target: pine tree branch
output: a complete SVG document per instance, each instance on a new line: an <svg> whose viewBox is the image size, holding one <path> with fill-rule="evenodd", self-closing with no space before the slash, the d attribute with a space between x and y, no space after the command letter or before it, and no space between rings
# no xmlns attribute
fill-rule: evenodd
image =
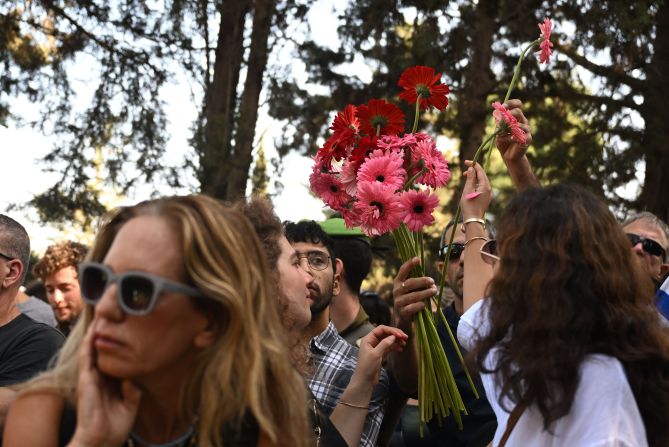
<svg viewBox="0 0 669 447"><path fill-rule="evenodd" d="M644 89L645 85L645 81L628 75L615 69L614 67L600 65L593 62L586 57L578 53L576 49L569 44L564 45L556 44L557 49L572 59L576 63L594 74L604 77L613 83L622 83L628 85L634 92L632 93L641 93Z"/></svg>

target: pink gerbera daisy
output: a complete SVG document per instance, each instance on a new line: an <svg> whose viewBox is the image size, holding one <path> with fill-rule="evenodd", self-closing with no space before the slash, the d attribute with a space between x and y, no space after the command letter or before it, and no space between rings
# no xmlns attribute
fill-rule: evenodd
<svg viewBox="0 0 669 447"><path fill-rule="evenodd" d="M434 222L434 218L432 214L438 203L438 199L436 195L432 194L428 191L422 191L410 190L401 194L400 199L400 203L405 213L403 221L411 231L417 232L422 230L425 225L429 225Z"/></svg>
<svg viewBox="0 0 669 447"><path fill-rule="evenodd" d="M407 146L411 146L417 143L414 134L406 134L402 137L391 135L385 135L380 138L377 143L377 147L385 152L393 151L398 152L403 149Z"/></svg>
<svg viewBox="0 0 669 447"><path fill-rule="evenodd" d="M350 201L352 200L352 196L346 193L344 186L335 174L314 170L309 178L311 191L319 197L330 207L335 210L338 210Z"/></svg>
<svg viewBox="0 0 669 447"><path fill-rule="evenodd" d="M518 144L523 145L527 144L524 131L520 128L516 118L499 102L494 102L492 105L494 109L493 116L496 122L497 126L501 129L502 133L509 132L511 133L512 137Z"/></svg>
<svg viewBox="0 0 669 447"><path fill-rule="evenodd" d="M365 182L374 182L389 185L394 190L400 189L406 180L406 170L402 167L403 163L402 156L397 152L384 153L381 149L376 149L360 167L357 176L358 183Z"/></svg>
<svg viewBox="0 0 669 447"><path fill-rule="evenodd" d="M410 176L415 176L423 167L427 170L415 180L415 183L423 184L433 188L444 186L449 181L451 176L448 165L441 152L436 148L436 144L432 138L425 138L421 137L419 142L412 148L412 162L415 166L411 169Z"/></svg>
<svg viewBox="0 0 669 447"><path fill-rule="evenodd" d="M393 187L377 182L363 182L358 184L357 195L358 200L355 205L354 209L358 214L361 228L363 232L369 236L374 236L386 233L399 227L403 216L402 207L397 196L394 192Z"/></svg>
<svg viewBox="0 0 669 447"><path fill-rule="evenodd" d="M553 43L550 41L550 37L552 29L552 24L551 19L545 18L544 22L538 25L541 31L540 39L543 41L540 44L540 52L538 52L539 56L540 63L548 63L552 53L551 48L553 47Z"/></svg>

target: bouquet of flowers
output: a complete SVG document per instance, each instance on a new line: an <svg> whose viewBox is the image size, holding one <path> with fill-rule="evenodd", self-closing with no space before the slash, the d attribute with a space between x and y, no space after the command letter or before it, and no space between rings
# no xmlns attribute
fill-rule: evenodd
<svg viewBox="0 0 669 447"><path fill-rule="evenodd" d="M424 133L417 133L420 112L432 107L441 111L447 107L449 87L441 82L441 75L429 67L415 66L404 71L398 83L402 90L398 97L416 106L412 132L401 134L405 129L405 116L397 106L382 99L372 99L366 104L355 106L350 104L337 114L330 128L332 134L315 156L313 169L309 179L311 190L332 209L341 213L348 227L358 226L370 237L391 232L403 262L418 256L422 262L411 272L414 277L425 276L424 265L423 227L434 222L432 214L438 203L435 189L446 185L451 176L447 163L432 137ZM438 309L434 315L429 302L415 318L419 371L418 389L420 419L424 422L437 415L439 419L452 414L460 426L465 408L436 329L439 319L443 321L475 396L477 392L468 373L454 337L438 304L443 288L443 279L452 244L451 239L438 296L433 297ZM500 103L496 101L493 114L497 125L494 133L484 140L475 156L476 162L493 148L495 135L510 132L519 139L525 138L515 119ZM550 55L550 20L540 25L543 35L522 51L506 100L517 82L520 65L527 52L536 45L541 46L540 62L547 62Z"/></svg>

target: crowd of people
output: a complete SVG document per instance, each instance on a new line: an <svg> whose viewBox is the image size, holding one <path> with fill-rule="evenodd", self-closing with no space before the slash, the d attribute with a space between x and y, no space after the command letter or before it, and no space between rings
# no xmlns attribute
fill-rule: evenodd
<svg viewBox="0 0 669 447"><path fill-rule="evenodd" d="M502 134L496 142L517 192L494 222L486 216L493 192L482 166L468 161L460 220L446 224L433 264L441 272L447 253L450 257L445 279L454 300L443 304L446 318L437 329L467 411L460 429L452 418L421 427L415 409L419 372L412 319L437 292L438 277L411 277L417 257L400 266L392 284L392 318L371 319L362 304L375 300L360 292L374 255L369 241L359 230L346 228L341 220L281 222L266 199L255 198L230 204L202 195L165 197L114 210L105 217L90 248L71 241L51 245L31 270L39 283L22 286L29 268L30 240L24 228L12 218L0 214L0 422L5 446L392 446L669 446L669 323L656 306L655 294L669 274L669 226L651 213L636 214L619 224L602 200L580 187L565 185L539 186L526 155L527 147ZM477 392L472 391L445 324L468 359ZM531 143L531 132L518 100L506 103ZM36 298L42 285L45 302Z"/></svg>

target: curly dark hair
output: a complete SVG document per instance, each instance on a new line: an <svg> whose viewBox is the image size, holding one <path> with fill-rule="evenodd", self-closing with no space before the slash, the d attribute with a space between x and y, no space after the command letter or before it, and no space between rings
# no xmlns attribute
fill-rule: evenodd
<svg viewBox="0 0 669 447"><path fill-rule="evenodd" d="M32 270L34 275L44 281L50 276L62 269L68 267L72 267L76 270L79 263L85 259L88 249L86 245L76 242L68 240L54 244L48 247L44 255L40 261L35 264Z"/></svg>
<svg viewBox="0 0 669 447"><path fill-rule="evenodd" d="M501 387L499 400L536 406L542 415L545 428L570 411L579 382L579 366L588 354L599 353L615 357L622 363L645 424L649 445L669 445L669 427L665 419L669 413L669 331L661 325L653 303L653 286L630 252L630 244L611 212L595 195L579 187L557 185L546 188L528 190L513 199L498 221L498 251L502 259L488 288L491 332L479 341L471 355L478 370L484 373L493 373ZM486 368L483 361L495 349L496 362L494 368Z"/></svg>
<svg viewBox="0 0 669 447"><path fill-rule="evenodd" d="M283 221L286 238L292 243L290 244L299 242L308 243L319 245L323 245L327 250L332 262L333 269L336 269L336 255L334 249L334 241L322 228L318 223L312 220L303 220L298 222Z"/></svg>
<svg viewBox="0 0 669 447"><path fill-rule="evenodd" d="M276 271L277 267L277 263L281 250L279 246L279 238L284 235L283 225L280 220L276 215L270 200L255 197L249 201L243 200L236 202L235 207L242 212L251 223L255 230L261 242L271 270Z"/></svg>

